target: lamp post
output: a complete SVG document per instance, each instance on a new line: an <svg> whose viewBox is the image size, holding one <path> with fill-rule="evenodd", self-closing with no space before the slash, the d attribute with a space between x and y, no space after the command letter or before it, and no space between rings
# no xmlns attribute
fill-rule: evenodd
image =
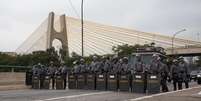
<svg viewBox="0 0 201 101"><path fill-rule="evenodd" d="M82 0L81 3L81 43L82 47L81 45L82 51L82 58L84 55L84 46L83 33L84 29L83 28L84 23L83 20L83 13L84 1Z"/></svg>
<svg viewBox="0 0 201 101"><path fill-rule="evenodd" d="M172 55L174 52L174 40L176 36L177 35L182 32L186 31L186 29L181 29L183 30L177 31L177 32L173 34L172 41Z"/></svg>

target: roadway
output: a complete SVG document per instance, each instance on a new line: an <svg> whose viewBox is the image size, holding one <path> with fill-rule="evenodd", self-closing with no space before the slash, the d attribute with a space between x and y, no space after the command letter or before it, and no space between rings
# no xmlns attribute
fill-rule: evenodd
<svg viewBox="0 0 201 101"><path fill-rule="evenodd" d="M0 101L171 101L201 101L201 95L197 94L201 91L201 86L199 86L194 82L195 83L190 83L191 88L187 90L172 92L156 94L152 95L140 94L125 92L120 92L104 91L100 91L80 90L35 90L28 89L24 90L20 90L4 91L0 91ZM172 90L172 86L170 85L169 84L170 90Z"/></svg>

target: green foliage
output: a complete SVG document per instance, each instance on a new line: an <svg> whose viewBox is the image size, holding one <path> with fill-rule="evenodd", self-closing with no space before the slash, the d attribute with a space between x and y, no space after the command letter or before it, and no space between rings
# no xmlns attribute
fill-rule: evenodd
<svg viewBox="0 0 201 101"><path fill-rule="evenodd" d="M138 48L139 48L154 47L155 43L153 43L149 44L139 45L140 44L132 45L125 44L123 45L113 46L113 48L112 49L115 54L118 54L118 56L126 56L132 54L135 50L136 52Z"/></svg>
<svg viewBox="0 0 201 101"><path fill-rule="evenodd" d="M27 66L31 65L29 66L39 63L41 63L45 65L48 65L50 61L52 61L56 64L54 65L58 65L60 64L60 60L59 57L54 48L49 48L51 49L47 49L47 51L36 51L30 54L19 55L15 56L11 56L6 54L0 53L0 65L10 65L23 66Z"/></svg>
<svg viewBox="0 0 201 101"><path fill-rule="evenodd" d="M58 54L53 47L49 49L48 49L45 51L36 51L30 54L19 55L15 56L11 56L6 54L0 53L0 65L7 65L24 66L31 66L38 63L43 63L41 64L47 65L51 62L49 61L53 61L56 66L60 65L60 62L63 61L64 61L67 66L72 67L74 61L78 61L78 63L81 58L84 58L85 61L88 65L92 60L93 56L96 55L100 60L103 56L106 57L110 57L114 55L115 54L106 54L101 56L96 54L91 55L86 57L82 57L76 53L74 52L72 52L71 57L69 57L66 55L66 51L60 48L59 55ZM112 46L114 47L112 49L114 53L121 57L123 56L127 56L131 54L139 48L154 47L155 44L153 43L149 44L141 45L138 44L134 45L123 44L125 45Z"/></svg>
<svg viewBox="0 0 201 101"><path fill-rule="evenodd" d="M16 60L16 57L15 56L11 56L0 52L0 65L14 65Z"/></svg>

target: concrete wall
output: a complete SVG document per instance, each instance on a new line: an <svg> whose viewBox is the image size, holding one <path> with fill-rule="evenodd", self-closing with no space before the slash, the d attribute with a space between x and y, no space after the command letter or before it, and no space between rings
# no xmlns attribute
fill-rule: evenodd
<svg viewBox="0 0 201 101"><path fill-rule="evenodd" d="M3 85L16 85L25 84L25 78L26 74L24 73L9 72L0 72L0 86Z"/></svg>

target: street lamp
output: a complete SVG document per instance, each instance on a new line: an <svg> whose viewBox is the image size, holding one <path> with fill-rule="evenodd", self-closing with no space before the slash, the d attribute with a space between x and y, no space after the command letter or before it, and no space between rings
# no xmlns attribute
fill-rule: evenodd
<svg viewBox="0 0 201 101"><path fill-rule="evenodd" d="M177 35L182 32L186 31L186 29L181 29L183 30L177 31L177 32L173 34L172 41L172 55L174 51L174 40L176 36Z"/></svg>

